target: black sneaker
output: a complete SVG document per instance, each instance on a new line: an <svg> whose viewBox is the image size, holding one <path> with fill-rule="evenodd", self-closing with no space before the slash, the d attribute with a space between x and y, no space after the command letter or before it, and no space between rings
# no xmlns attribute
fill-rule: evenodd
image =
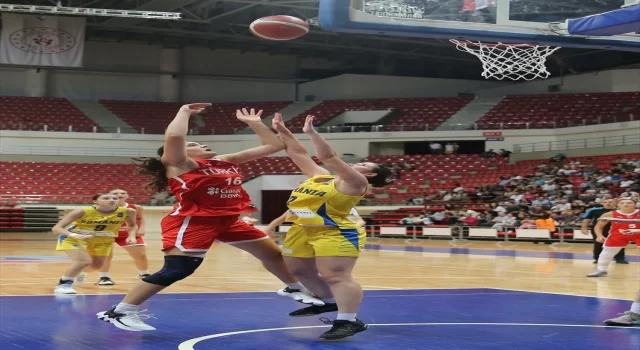
<svg viewBox="0 0 640 350"><path fill-rule="evenodd" d="M628 264L630 263L626 260L616 260L616 263L619 264Z"/></svg>
<svg viewBox="0 0 640 350"><path fill-rule="evenodd" d="M100 277L100 280L95 284L104 286L107 285L114 285L115 283L114 281L109 278L111 277Z"/></svg>
<svg viewBox="0 0 640 350"><path fill-rule="evenodd" d="M294 311L288 314L289 316L296 317L302 317L318 315L323 313L330 312L338 312L337 303L325 303L325 305L321 306L314 305Z"/></svg>
<svg viewBox="0 0 640 350"><path fill-rule="evenodd" d="M368 325L358 319L355 321L339 320L331 321L325 318L321 318L321 322L322 321L327 324L333 324L331 329L320 336L319 339L326 340L336 340L341 339L355 335L357 333L364 331L368 329Z"/></svg>

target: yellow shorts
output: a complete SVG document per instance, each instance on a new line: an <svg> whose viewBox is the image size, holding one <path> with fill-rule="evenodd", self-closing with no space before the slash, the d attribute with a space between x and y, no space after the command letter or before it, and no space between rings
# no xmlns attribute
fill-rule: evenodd
<svg viewBox="0 0 640 350"><path fill-rule="evenodd" d="M305 227L297 225L293 225L286 234L282 250L284 256L304 258L310 258L327 256L346 257L358 257L364 247L366 239L366 233L363 228L351 229L339 229L335 227Z"/></svg>
<svg viewBox="0 0 640 350"><path fill-rule="evenodd" d="M109 256L111 252L115 238L116 237L95 237L89 240L80 240L61 235L58 239L56 249L57 251L76 250L86 250L90 256Z"/></svg>

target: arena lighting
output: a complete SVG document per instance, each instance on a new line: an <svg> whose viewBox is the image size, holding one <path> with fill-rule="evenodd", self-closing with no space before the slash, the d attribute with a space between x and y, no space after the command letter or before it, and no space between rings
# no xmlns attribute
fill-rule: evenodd
<svg viewBox="0 0 640 350"><path fill-rule="evenodd" d="M176 20L181 18L181 13L173 12L164 12L144 11L128 10L106 9L83 8L71 7L45 6L27 5L0 4L0 12L8 12L31 13L45 15L69 15L92 16L120 17L129 18L160 19L165 19Z"/></svg>

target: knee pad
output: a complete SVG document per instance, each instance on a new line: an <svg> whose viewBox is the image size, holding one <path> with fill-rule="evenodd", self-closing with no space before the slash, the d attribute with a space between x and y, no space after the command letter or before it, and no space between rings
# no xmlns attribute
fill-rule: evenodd
<svg viewBox="0 0 640 350"><path fill-rule="evenodd" d="M189 276L200 266L204 259L200 257L184 256L165 256L165 262L163 268L159 271L149 276L142 279L144 281L148 283L163 286L168 286Z"/></svg>

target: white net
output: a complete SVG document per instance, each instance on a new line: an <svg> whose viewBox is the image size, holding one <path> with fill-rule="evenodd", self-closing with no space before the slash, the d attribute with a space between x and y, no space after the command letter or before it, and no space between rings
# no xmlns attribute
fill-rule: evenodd
<svg viewBox="0 0 640 350"><path fill-rule="evenodd" d="M492 78L500 80L506 79L517 80L533 80L539 78L547 78L550 74L545 67L546 58L560 48L541 45L517 44L491 44L451 39L450 42L454 43L458 50L473 54L481 60L483 67L483 71L482 76L487 79Z"/></svg>

